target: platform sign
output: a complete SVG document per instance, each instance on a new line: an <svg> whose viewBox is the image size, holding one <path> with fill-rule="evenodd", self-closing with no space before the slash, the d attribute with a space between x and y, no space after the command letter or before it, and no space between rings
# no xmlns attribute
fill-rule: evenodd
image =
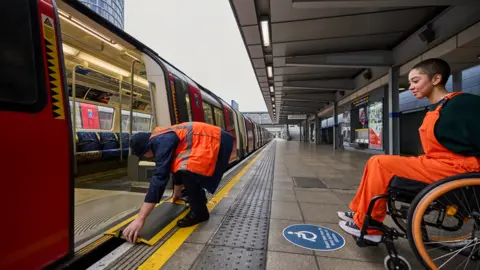
<svg viewBox="0 0 480 270"><path fill-rule="evenodd" d="M283 231L283 236L291 243L297 246L308 249L312 250L321 251L332 251L337 250L341 248L345 245L345 240L342 235L328 228L307 224L297 224L286 227Z"/></svg>
<svg viewBox="0 0 480 270"><path fill-rule="evenodd" d="M288 115L287 118L288 116L288 120L303 120L307 119L307 115Z"/></svg>

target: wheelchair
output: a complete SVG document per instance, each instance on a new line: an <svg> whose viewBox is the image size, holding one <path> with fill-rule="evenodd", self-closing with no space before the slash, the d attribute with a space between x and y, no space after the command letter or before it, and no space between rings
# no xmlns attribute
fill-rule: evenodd
<svg viewBox="0 0 480 270"><path fill-rule="evenodd" d="M432 184L428 184L410 179L394 177L390 183L387 194L376 195L370 202L359 238L354 236L357 245L361 247L376 246L382 242L385 246L388 254L385 258L384 263L386 269L406 270L411 269L409 262L397 253L394 241L400 237L408 239L409 244L417 258L426 269L480 269L480 245L480 173L466 173L445 178ZM374 204L380 200L386 200L387 206L387 216L391 217L398 229L372 219L371 214ZM383 232L382 240L378 243L370 241L364 238L369 228Z"/></svg>

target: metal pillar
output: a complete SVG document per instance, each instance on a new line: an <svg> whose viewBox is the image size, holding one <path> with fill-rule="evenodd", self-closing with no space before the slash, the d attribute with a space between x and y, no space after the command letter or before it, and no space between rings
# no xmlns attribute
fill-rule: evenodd
<svg viewBox="0 0 480 270"><path fill-rule="evenodd" d="M389 81L388 84L388 88L386 88L385 97L388 114L388 120L387 124L388 130L388 139L386 145L389 148L385 148L385 153L393 155L400 155L400 122L399 99L399 66L394 66L389 69L388 77Z"/></svg>
<svg viewBox="0 0 480 270"><path fill-rule="evenodd" d="M338 104L335 100L333 107L333 117L334 121L333 130L333 149L337 149L338 147L338 143L339 139L338 138Z"/></svg>
<svg viewBox="0 0 480 270"><path fill-rule="evenodd" d="M320 120L317 113L316 115L315 113L315 144L318 145L320 144L320 135L321 125Z"/></svg>
<svg viewBox="0 0 480 270"><path fill-rule="evenodd" d="M452 76L452 84L453 92L458 92L462 91L463 86L462 79L462 71L458 71L460 72L453 73Z"/></svg>
<svg viewBox="0 0 480 270"><path fill-rule="evenodd" d="M309 127L308 116L307 114L307 119L305 121L305 142L309 142L309 131L310 133Z"/></svg>

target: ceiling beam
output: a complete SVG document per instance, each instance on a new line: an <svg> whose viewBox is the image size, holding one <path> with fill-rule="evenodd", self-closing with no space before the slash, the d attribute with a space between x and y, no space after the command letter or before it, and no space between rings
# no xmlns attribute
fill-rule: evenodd
<svg viewBox="0 0 480 270"><path fill-rule="evenodd" d="M359 68L384 67L392 66L393 61L392 52L384 50L373 50L369 51L363 51L351 52L337 53L313 55L301 56L293 56L285 58L285 65L288 66L315 67L350 68L358 69Z"/></svg>
<svg viewBox="0 0 480 270"><path fill-rule="evenodd" d="M307 102L289 102L285 103L284 101L281 106L282 108L293 107L298 107L313 108L318 109L323 107L325 103L326 102L305 103Z"/></svg>
<svg viewBox="0 0 480 270"><path fill-rule="evenodd" d="M292 4L294 8L355 8L378 7L408 7L431 6L440 6L463 5L473 5L478 4L478 0L293 0L293 4Z"/></svg>
<svg viewBox="0 0 480 270"><path fill-rule="evenodd" d="M309 94L291 93L286 93L282 95L282 101L289 100L298 99L316 101L324 101L326 102L333 101L337 98L335 94L327 93Z"/></svg>
<svg viewBox="0 0 480 270"><path fill-rule="evenodd" d="M291 92L300 91L320 92L321 91L335 91L330 88L318 87L309 87L293 86L289 86L287 85L282 87L282 91L285 92L287 92L284 90L291 90Z"/></svg>
<svg viewBox="0 0 480 270"><path fill-rule="evenodd" d="M346 78L344 79L335 79L313 80L291 81L283 82L283 89L290 87L304 88L314 88L318 90L342 91L354 89L355 85L353 79Z"/></svg>

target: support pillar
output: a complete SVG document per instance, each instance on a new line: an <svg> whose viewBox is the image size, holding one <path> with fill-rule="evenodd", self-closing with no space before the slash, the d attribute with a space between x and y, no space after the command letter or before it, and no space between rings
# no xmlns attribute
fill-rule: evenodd
<svg viewBox="0 0 480 270"><path fill-rule="evenodd" d="M307 114L307 119L305 121L305 142L307 142L308 144L309 140L309 135L310 131L308 119L308 115Z"/></svg>
<svg viewBox="0 0 480 270"><path fill-rule="evenodd" d="M290 139L289 126L288 119L286 122L286 138L285 138L288 142Z"/></svg>
<svg viewBox="0 0 480 270"><path fill-rule="evenodd" d="M317 113L315 115L315 144L318 145L320 144L320 137L321 125L320 120Z"/></svg>
<svg viewBox="0 0 480 270"><path fill-rule="evenodd" d="M399 93L399 66L394 66L389 69L388 78L388 87L385 93L386 109L388 112L388 120L386 124L388 132L387 141L385 145L385 153L393 155L400 155L400 126Z"/></svg>
<svg viewBox="0 0 480 270"><path fill-rule="evenodd" d="M462 91L463 86L462 79L462 73L460 70L459 72L453 73L452 76L452 83L453 87L452 92L458 92Z"/></svg>
<svg viewBox="0 0 480 270"><path fill-rule="evenodd" d="M337 149L338 147L339 140L338 125L338 104L335 100L333 107L333 117L334 121L333 130L333 149Z"/></svg>

